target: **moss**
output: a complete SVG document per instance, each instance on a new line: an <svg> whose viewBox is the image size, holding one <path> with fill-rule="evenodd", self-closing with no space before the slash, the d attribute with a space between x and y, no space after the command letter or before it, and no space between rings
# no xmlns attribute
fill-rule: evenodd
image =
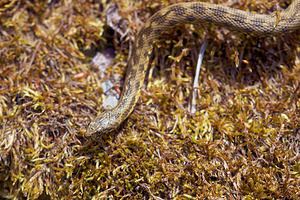
<svg viewBox="0 0 300 200"><path fill-rule="evenodd" d="M117 33L112 34L105 21L105 12L110 4L106 1L15 1L5 0L0 3L0 181L0 197L6 199L99 199L108 197L122 199L201 199L207 197L213 198L274 199L297 199L299 174L298 143L300 125L300 91L299 36L296 32L277 37L257 38L225 29L221 27L200 25L182 25L162 34L163 40L156 42L145 88L134 112L118 131L101 136L97 141L87 141L83 136L90 121L101 107L103 91L99 89L102 82L116 74L123 78L130 44L133 40L131 36L138 31L147 18L161 7L169 5L175 1L140 1L135 4L129 1L115 1L120 9L120 15L127 20L128 35L122 39ZM197 98L197 112L191 115L188 110L193 76L199 48L205 39L208 43L200 78L199 94ZM116 50L115 62L107 70L104 78L100 78L99 73L89 62L96 52L111 46ZM239 1L231 7L259 12L270 10L277 3Z"/></svg>

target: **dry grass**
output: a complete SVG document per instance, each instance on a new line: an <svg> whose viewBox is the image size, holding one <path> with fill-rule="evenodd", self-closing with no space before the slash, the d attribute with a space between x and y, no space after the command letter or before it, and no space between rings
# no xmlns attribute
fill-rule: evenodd
<svg viewBox="0 0 300 200"><path fill-rule="evenodd" d="M122 39L107 26L105 11L109 7L108 1L19 1L5 0L0 2L0 186L0 198L7 199L99 199L106 197L133 199L200 199L204 198L249 199L296 199L299 194L300 77L299 48L299 32L283 35L278 37L256 38L220 27L201 25L183 25L163 34L163 40L155 44L153 59L142 96L134 112L117 132L102 137L89 144L83 136L90 120L95 117L105 94L100 88L100 83L116 74L124 76L128 50L134 35L149 16L164 6L178 2L174 0L154 1L116 1L122 17L127 23L127 35ZM208 43L201 74L197 111L194 115L188 114L188 105L194 71L200 46L205 39ZM96 52L107 48L112 46L117 54L114 63L108 70L104 79L100 78L98 70L89 63ZM231 7L260 12L272 9L276 1L243 1L226 2Z"/></svg>

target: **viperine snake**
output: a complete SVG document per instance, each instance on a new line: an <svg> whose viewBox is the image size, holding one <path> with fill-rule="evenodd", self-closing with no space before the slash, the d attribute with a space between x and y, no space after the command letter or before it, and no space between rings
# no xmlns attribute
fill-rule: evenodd
<svg viewBox="0 0 300 200"><path fill-rule="evenodd" d="M289 7L281 12L274 13L270 15L262 14L255 14L236 9L230 8L225 6L201 2L194 2L180 3L169 6L155 13L144 25L137 35L132 49L132 53L128 63L125 81L121 97L116 107L98 114L98 115L90 124L87 130L86 136L92 136L98 133L108 132L117 128L132 112L139 98L141 88L144 82L146 72L153 47L153 43L163 31L167 30L176 25L180 24L205 22L224 26L247 33L252 33L258 35L275 35L300 28L300 0L294 0Z"/></svg>

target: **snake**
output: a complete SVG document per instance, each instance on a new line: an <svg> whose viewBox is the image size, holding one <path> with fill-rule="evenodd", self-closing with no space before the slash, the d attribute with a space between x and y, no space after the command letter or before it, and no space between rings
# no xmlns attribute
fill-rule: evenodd
<svg viewBox="0 0 300 200"><path fill-rule="evenodd" d="M204 2L190 2L178 3L165 7L158 11L147 20L136 36L132 49L130 58L128 59L126 75L122 92L117 105L113 108L100 112L94 120L92 120L87 129L85 136L89 137L96 136L100 134L110 132L118 128L122 123L133 111L140 96L140 91L143 85L150 58L152 54L153 47L153 43L157 41L162 32L168 30L177 25L186 24L209 23L230 28L231 29L260 36L278 35L300 28L300 0L294 0L288 7L280 12L273 12L270 14L259 14L228 7L223 5Z"/></svg>

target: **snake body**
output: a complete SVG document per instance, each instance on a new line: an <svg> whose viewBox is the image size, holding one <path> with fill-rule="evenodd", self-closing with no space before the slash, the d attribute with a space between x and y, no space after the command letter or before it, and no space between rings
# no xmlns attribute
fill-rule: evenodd
<svg viewBox="0 0 300 200"><path fill-rule="evenodd" d="M144 25L137 35L132 49L132 53L128 63L124 87L119 101L116 107L98 114L98 115L90 124L87 130L86 136L93 136L97 133L102 133L111 131L117 128L132 112L140 96L140 90L144 82L146 72L153 47L153 43L163 31L167 30L176 25L180 24L205 22L206 23L211 23L227 27L244 32L259 35L275 35L300 28L300 0L294 0L287 9L280 12L269 15L261 14L255 14L235 9L220 5L201 2L194 2L180 3L169 6L155 13Z"/></svg>

